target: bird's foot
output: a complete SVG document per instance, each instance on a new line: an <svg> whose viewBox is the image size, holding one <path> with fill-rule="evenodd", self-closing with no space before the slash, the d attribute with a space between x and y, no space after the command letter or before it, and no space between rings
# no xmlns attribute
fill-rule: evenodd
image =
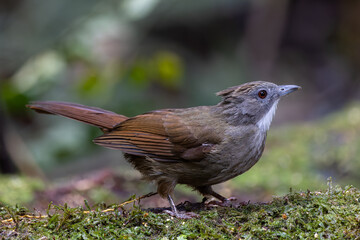
<svg viewBox="0 0 360 240"><path fill-rule="evenodd" d="M225 200L227 201L236 201L238 199L235 197L230 197Z"/></svg>
<svg viewBox="0 0 360 240"><path fill-rule="evenodd" d="M229 197L231 198L227 198L222 201L218 201L213 199L210 199L210 201L206 201L204 202L206 206L211 207L215 207L219 206L224 207L232 207L234 206L233 202L237 200L235 197Z"/></svg>
<svg viewBox="0 0 360 240"><path fill-rule="evenodd" d="M193 212L177 212L179 211L174 212L169 210L165 210L163 211L173 217L180 219L189 219L201 217L199 215Z"/></svg>

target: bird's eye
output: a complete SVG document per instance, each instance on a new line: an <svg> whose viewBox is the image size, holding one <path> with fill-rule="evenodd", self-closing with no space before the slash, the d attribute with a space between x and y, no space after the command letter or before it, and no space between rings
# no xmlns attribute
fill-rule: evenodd
<svg viewBox="0 0 360 240"><path fill-rule="evenodd" d="M263 90L262 90L258 92L258 96L262 99L264 99L267 95L267 91Z"/></svg>

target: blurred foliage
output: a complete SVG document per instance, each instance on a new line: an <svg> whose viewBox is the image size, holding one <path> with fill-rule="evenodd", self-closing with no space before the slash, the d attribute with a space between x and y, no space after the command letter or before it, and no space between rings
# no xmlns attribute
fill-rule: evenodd
<svg viewBox="0 0 360 240"><path fill-rule="evenodd" d="M129 52L133 43L132 33L125 22L119 21L119 17L110 17L101 14L84 23L84 29L70 34L60 43L56 46L33 56L23 65L9 81L0 82L0 97L9 116L15 120L23 121L26 115L30 114L24 106L32 100L51 100L72 101L102 107L128 115L132 115L151 110L153 105L165 106L165 100L169 94L175 95L183 85L184 66L182 57L170 49L156 48L146 52L128 62ZM76 161L79 156L92 152L93 145L90 140L100 133L90 127L77 125L76 123L66 123L66 121L49 120L49 124L40 122L35 128L39 128L38 133L32 125L21 124L22 132L37 162L45 169L53 168L66 162Z"/></svg>
<svg viewBox="0 0 360 240"><path fill-rule="evenodd" d="M175 54L171 52L164 52L159 52L152 56L148 59L139 59L130 70L130 77L135 84L141 88L150 84L149 80L154 80L164 87L171 89L179 89L183 75L183 67L182 60Z"/></svg>
<svg viewBox="0 0 360 240"><path fill-rule="evenodd" d="M350 105L344 109L315 122L304 123L292 126L287 126L269 130L267 144L263 156L257 164L248 172L231 181L233 187L237 189L248 190L259 188L265 189L272 193L281 194L286 193L289 188L304 190L310 189L311 190L317 189L323 185L325 179L332 176L336 183L344 185L350 183L358 187L360 186L360 163L359 159L360 153L360 103L357 102Z"/></svg>
<svg viewBox="0 0 360 240"><path fill-rule="evenodd" d="M31 208L38 208L42 213L50 201L58 204L62 204L66 203L70 206L74 206L83 205L84 199L85 199L91 204L113 203L118 201L122 197L120 193L126 198L130 195L128 186L123 187L119 192L119 188L125 180L121 177L100 171L91 173L84 178L58 179L56 183L47 184L50 182L39 179L15 175L0 175L0 205L2 204L6 205L16 203ZM120 183L116 184L114 183L118 180Z"/></svg>
<svg viewBox="0 0 360 240"><path fill-rule="evenodd" d="M45 185L41 180L27 177L11 175L0 175L0 206L2 203L9 204L16 203L21 205L25 204L29 204L30 202L34 201L35 197L35 192L45 189Z"/></svg>

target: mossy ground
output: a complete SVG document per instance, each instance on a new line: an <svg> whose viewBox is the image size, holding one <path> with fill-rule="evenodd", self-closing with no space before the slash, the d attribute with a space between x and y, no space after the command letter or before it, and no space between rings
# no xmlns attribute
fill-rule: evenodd
<svg viewBox="0 0 360 240"><path fill-rule="evenodd" d="M0 238L5 239L144 239L293 239L360 239L360 191L352 186L342 187L331 187L331 180L327 189L323 191L307 192L292 192L282 197L275 197L270 203L248 203L236 204L232 207L206 207L201 204L193 204L189 203L181 206L199 214L199 218L187 219L177 219L163 213L156 213L160 209L152 209L143 210L135 203L129 210L122 207L116 208L112 211L101 211L105 208L98 207L94 209L70 208L65 205L61 206L49 204L48 216L40 218L31 218L24 215L39 216L36 212L31 214L27 209L17 206L1 206L0 211Z"/></svg>

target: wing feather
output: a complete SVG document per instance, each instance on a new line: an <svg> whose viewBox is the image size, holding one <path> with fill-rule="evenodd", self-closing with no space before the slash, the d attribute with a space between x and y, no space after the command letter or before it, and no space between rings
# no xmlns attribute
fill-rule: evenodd
<svg viewBox="0 0 360 240"><path fill-rule="evenodd" d="M168 162L191 161L197 161L202 159L205 154L209 152L209 144L204 142L204 139L198 139L189 125L184 123L181 117L172 110L160 110L151 112L131 118L121 123L113 130L93 140L95 143L105 147L122 150L125 153L140 156L149 157L158 161ZM196 150L189 151L192 147ZM210 138L209 142L212 143Z"/></svg>

